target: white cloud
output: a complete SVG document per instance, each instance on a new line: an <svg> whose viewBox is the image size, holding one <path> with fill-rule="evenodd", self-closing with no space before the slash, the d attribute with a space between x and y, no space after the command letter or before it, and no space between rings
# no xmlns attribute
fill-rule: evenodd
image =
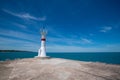
<svg viewBox="0 0 120 80"><path fill-rule="evenodd" d="M70 46L58 45L55 45L51 46L47 46L47 50L50 52L79 52L86 51L84 48L75 46Z"/></svg>
<svg viewBox="0 0 120 80"><path fill-rule="evenodd" d="M25 41L21 40L11 39L13 38L0 37L0 41L1 39L0 44L1 45L3 46L0 46L0 49L7 49L10 50L8 49L16 50L20 50L33 51L37 51L39 47L39 44L32 42Z"/></svg>
<svg viewBox="0 0 120 80"><path fill-rule="evenodd" d="M71 46L57 45L53 45L51 46L47 46L47 51L50 52L120 52L120 46L119 48L120 44L119 46L109 47L109 48L105 46L101 47L87 47L75 46Z"/></svg>
<svg viewBox="0 0 120 80"><path fill-rule="evenodd" d="M101 30L100 31L100 32L104 32L104 33L109 31L112 30L112 27L108 26L104 27L103 26Z"/></svg>
<svg viewBox="0 0 120 80"><path fill-rule="evenodd" d="M48 43L53 44L58 44L71 45L83 45L84 44L89 45L93 44L93 41L86 38L80 38L82 39L77 38L73 38L65 37L56 37L58 38L52 37L47 37Z"/></svg>
<svg viewBox="0 0 120 80"><path fill-rule="evenodd" d="M28 28L26 26L21 24L15 23L13 23L14 25L20 28L24 29Z"/></svg>
<svg viewBox="0 0 120 80"><path fill-rule="evenodd" d="M62 43L66 45L78 45L85 44L89 44L93 43L92 40L85 38L80 38L80 36L76 35L69 36L65 36L62 32L57 31L52 28L50 28L49 30L53 35L54 33L54 37L49 36L51 37L48 36L47 38L48 42L50 42L52 44L57 44Z"/></svg>
<svg viewBox="0 0 120 80"><path fill-rule="evenodd" d="M34 41L39 40L39 36L33 35L34 34L29 34L22 32L10 30L5 29L7 30L1 29L0 30L0 35L11 37L13 37L21 39L25 39L30 41Z"/></svg>
<svg viewBox="0 0 120 80"><path fill-rule="evenodd" d="M46 20L46 16L41 17L37 17L30 15L32 14L26 13L15 13L11 11L4 9L2 9L3 11L14 16L24 19L29 20L34 20L41 21L45 21Z"/></svg>
<svg viewBox="0 0 120 80"><path fill-rule="evenodd" d="M85 38L81 38L81 42L87 44L91 44L93 42L90 40Z"/></svg>

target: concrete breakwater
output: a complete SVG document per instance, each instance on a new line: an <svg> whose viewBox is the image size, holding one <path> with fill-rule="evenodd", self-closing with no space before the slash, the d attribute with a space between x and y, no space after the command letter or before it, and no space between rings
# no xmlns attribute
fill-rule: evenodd
<svg viewBox="0 0 120 80"><path fill-rule="evenodd" d="M0 64L0 80L120 80L120 65L116 65L94 62L89 62L77 61L64 59L56 58L40 59L42 58L31 58L27 59L21 59L10 61L1 61Z"/></svg>

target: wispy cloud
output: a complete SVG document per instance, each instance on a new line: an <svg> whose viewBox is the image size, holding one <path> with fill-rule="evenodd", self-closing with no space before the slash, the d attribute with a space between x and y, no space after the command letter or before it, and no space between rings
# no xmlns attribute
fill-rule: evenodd
<svg viewBox="0 0 120 80"><path fill-rule="evenodd" d="M86 38L81 38L81 42L87 44L91 44L92 42L92 41Z"/></svg>
<svg viewBox="0 0 120 80"><path fill-rule="evenodd" d="M112 28L111 26L105 26L107 27L102 27L102 30L101 28L100 32L104 32L104 33L109 31L113 29Z"/></svg>
<svg viewBox="0 0 120 80"><path fill-rule="evenodd" d="M59 43L66 45L81 45L85 44L88 45L93 43L93 41L91 39L77 35L69 34L72 36L67 36L62 33L62 31L58 30L60 31L56 31L54 28L50 28L49 31L53 33L51 34L54 34L53 38L52 36L48 36L47 39L49 42L49 43L54 44L61 44ZM83 38L80 38L81 37Z"/></svg>
<svg viewBox="0 0 120 80"><path fill-rule="evenodd" d="M11 37L17 38L20 39L24 39L30 41L35 41L40 38L38 37L40 36L32 35L34 34L29 34L22 32L11 30L9 30L5 29L7 30L1 29L0 30L0 35Z"/></svg>
<svg viewBox="0 0 120 80"><path fill-rule="evenodd" d="M90 48L83 48L79 46L70 46L58 45L54 45L51 47L52 46L47 46L47 50L50 52L84 52L89 50L90 51L94 50ZM54 48L55 48L55 49L54 50Z"/></svg>
<svg viewBox="0 0 120 80"><path fill-rule="evenodd" d="M25 25L17 23L14 23L12 24L20 28L25 29L27 28Z"/></svg>
<svg viewBox="0 0 120 80"><path fill-rule="evenodd" d="M22 40L18 40L10 38L4 37L0 37L0 41L1 39L0 44L1 45L3 46L0 46L0 49L9 49L7 50L11 49L22 50L32 51L36 51L36 53L39 47L39 44L32 42L30 42Z"/></svg>
<svg viewBox="0 0 120 80"><path fill-rule="evenodd" d="M85 44L88 45L92 45L93 43L93 41L89 39L85 38L76 38L62 37L56 37L58 38L52 37L47 37L48 42L52 44L58 44L71 45L81 45Z"/></svg>
<svg viewBox="0 0 120 80"><path fill-rule="evenodd" d="M34 20L41 21L45 21L46 20L46 16L40 17L36 17L28 13L17 13L10 11L6 9L2 9L3 11L14 16L24 19L29 20Z"/></svg>
<svg viewBox="0 0 120 80"><path fill-rule="evenodd" d="M101 47L94 47L96 46L92 47L88 47L76 46L69 46L65 45L67 46L59 45L54 45L50 46L47 46L47 50L50 52L119 52L120 50L119 46L120 46L120 45L116 46L112 47L109 47L109 48L105 46Z"/></svg>

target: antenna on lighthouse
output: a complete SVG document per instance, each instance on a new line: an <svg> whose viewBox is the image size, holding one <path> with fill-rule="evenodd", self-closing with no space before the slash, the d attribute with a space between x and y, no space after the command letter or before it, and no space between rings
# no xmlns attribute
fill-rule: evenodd
<svg viewBox="0 0 120 80"><path fill-rule="evenodd" d="M40 29L41 39L41 46L38 51L38 56L36 57L46 58L49 56L46 56L46 39L47 29L43 27Z"/></svg>
<svg viewBox="0 0 120 80"><path fill-rule="evenodd" d="M42 35L46 36L47 32L47 29L45 28L41 28L40 31L41 35Z"/></svg>

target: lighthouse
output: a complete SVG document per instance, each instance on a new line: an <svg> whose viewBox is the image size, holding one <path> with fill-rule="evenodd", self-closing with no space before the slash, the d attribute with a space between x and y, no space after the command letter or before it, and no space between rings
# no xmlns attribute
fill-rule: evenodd
<svg viewBox="0 0 120 80"><path fill-rule="evenodd" d="M38 56L36 57L43 57L41 58L49 57L47 56L46 55L46 38L47 30L45 29L41 29L40 33L41 31L41 46L38 51Z"/></svg>

